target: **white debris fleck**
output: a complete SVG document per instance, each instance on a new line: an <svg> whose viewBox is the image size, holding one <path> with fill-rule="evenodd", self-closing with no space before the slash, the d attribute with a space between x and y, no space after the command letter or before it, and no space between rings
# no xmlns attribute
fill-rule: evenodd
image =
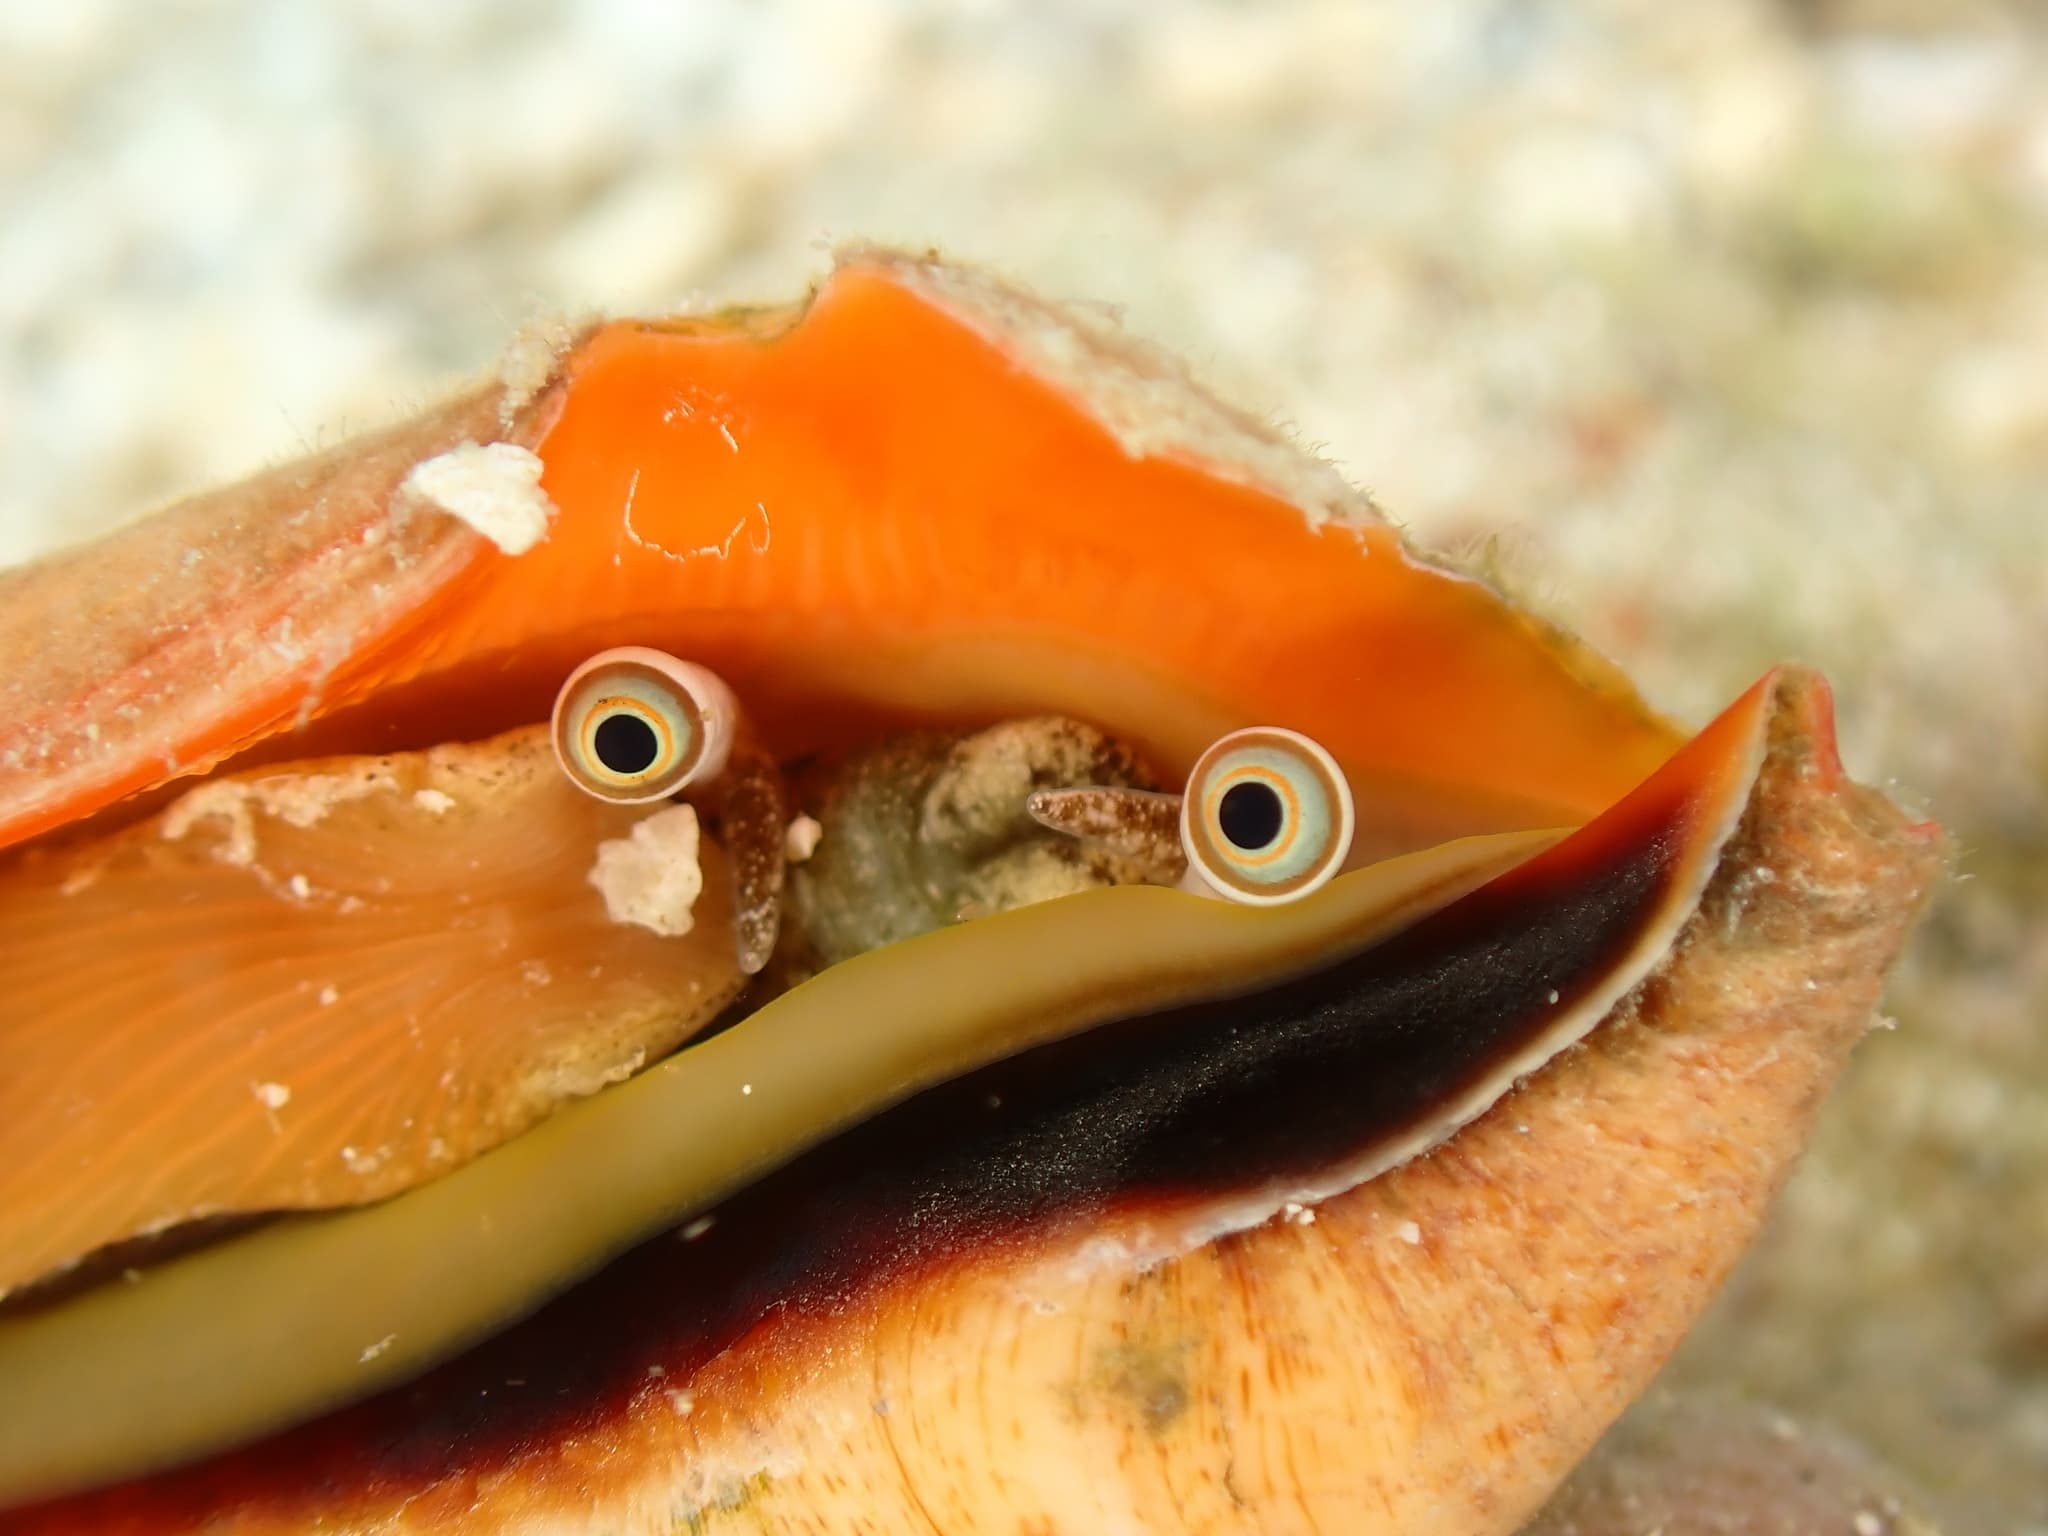
<svg viewBox="0 0 2048 1536"><path fill-rule="evenodd" d="M790 822L786 830L784 850L786 861L796 864L807 862L815 851L822 833L821 823L809 816L800 814Z"/></svg>
<svg viewBox="0 0 2048 1536"><path fill-rule="evenodd" d="M1882 1536L1884 1526L1880 1517L1869 1511L1860 1511L1853 1517L1852 1524L1856 1536Z"/></svg>
<svg viewBox="0 0 2048 1536"><path fill-rule="evenodd" d="M699 826L694 808L686 804L670 806L634 824L628 837L600 842L588 881L602 896L612 922L637 924L665 937L687 934L693 926L692 909L704 883L698 861Z"/></svg>
<svg viewBox="0 0 2048 1536"><path fill-rule="evenodd" d="M1302 1226L1314 1225L1316 1214L1313 1209L1297 1202L1289 1201L1282 1206L1282 1219L1291 1224Z"/></svg>
<svg viewBox="0 0 2048 1536"><path fill-rule="evenodd" d="M398 488L395 508L402 515L425 508L441 511L462 521L508 555L523 555L544 538L556 509L540 486L544 463L528 449L507 442L482 445L469 442L415 465Z"/></svg>
<svg viewBox="0 0 2048 1536"><path fill-rule="evenodd" d="M204 785L183 797L166 810L160 824L161 835L168 841L180 840L197 821L216 816L227 826L227 837L214 856L229 864L245 868L253 863L257 852L253 817L242 784L224 783Z"/></svg>
<svg viewBox="0 0 2048 1536"><path fill-rule="evenodd" d="M679 1236L682 1241L693 1241L707 1233L714 1225L715 1217L707 1215L692 1220L680 1229Z"/></svg>
<svg viewBox="0 0 2048 1536"><path fill-rule="evenodd" d="M742 1096L751 1096L754 1086L750 1083L743 1083L741 1089Z"/></svg>
<svg viewBox="0 0 2048 1536"><path fill-rule="evenodd" d="M597 1085L602 1086L624 1081L637 1074L645 1063L646 1051L641 1047L600 1074L597 1079Z"/></svg>
<svg viewBox="0 0 2048 1536"><path fill-rule="evenodd" d="M322 987L318 995L318 1001L322 1007L331 1006L339 1000L339 992L337 987L331 983Z"/></svg>
<svg viewBox="0 0 2048 1536"><path fill-rule="evenodd" d="M313 892L309 878L302 873L295 873L287 880L288 887L295 898L302 900L308 899Z"/></svg>
<svg viewBox="0 0 2048 1536"><path fill-rule="evenodd" d="M412 797L413 803L418 807L436 815L444 814L455 806L456 802L453 797L438 789L430 788L423 788L416 791Z"/></svg>
<svg viewBox="0 0 2048 1536"><path fill-rule="evenodd" d="M1554 1005L1560 1001L1560 992L1556 989L1549 989L1547 996L1547 1000L1549 1004Z"/></svg>
<svg viewBox="0 0 2048 1536"><path fill-rule="evenodd" d="M389 1148L380 1148L368 1151L346 1144L340 1150L340 1156L349 1171L360 1176L366 1176L379 1170L387 1160Z"/></svg>
<svg viewBox="0 0 2048 1536"><path fill-rule="evenodd" d="M1418 1223L1411 1219L1401 1222L1396 1229L1396 1236L1405 1243L1412 1246L1418 1246L1421 1241L1421 1230Z"/></svg>
<svg viewBox="0 0 2048 1536"><path fill-rule="evenodd" d="M388 761L378 757L340 774L279 774L253 779L225 779L201 784L166 808L159 823L161 837L170 842L182 839L200 822L212 819L224 825L227 834L212 856L233 866L248 867L254 863L257 851L256 815L260 813L302 830L317 825L335 806L396 788L396 781Z"/></svg>
<svg viewBox="0 0 2048 1536"><path fill-rule="evenodd" d="M359 1355L359 1363L369 1363L387 1352L396 1341L396 1334L392 1333L365 1347Z"/></svg>
<svg viewBox="0 0 2048 1536"><path fill-rule="evenodd" d="M688 1416L694 1409L694 1398L691 1392L684 1390L670 1390L667 1394L672 1407L679 1416Z"/></svg>
<svg viewBox="0 0 2048 1536"><path fill-rule="evenodd" d="M521 980L532 986L546 986L552 982L552 971L543 960L531 959L522 963L520 970Z"/></svg>
<svg viewBox="0 0 2048 1536"><path fill-rule="evenodd" d="M658 1379L666 1376L666 1368L658 1364L650 1364L646 1369L646 1375L651 1378Z"/></svg>
<svg viewBox="0 0 2048 1536"><path fill-rule="evenodd" d="M259 1102L268 1110L273 1112L287 1106L291 1097L291 1090L288 1085L278 1082L261 1082L252 1085L252 1090Z"/></svg>

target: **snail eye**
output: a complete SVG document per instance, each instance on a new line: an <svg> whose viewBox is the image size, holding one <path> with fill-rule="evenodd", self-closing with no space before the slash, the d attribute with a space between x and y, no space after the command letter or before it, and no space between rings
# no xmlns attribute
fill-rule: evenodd
<svg viewBox="0 0 2048 1536"><path fill-rule="evenodd" d="M1299 899L1322 885L1343 866L1353 837L1353 804L1347 780L1330 754L1310 738L1280 727L1255 727L1234 732L1214 742L1195 765L1182 801L1181 834L1190 869L1224 897L1249 904L1273 905Z"/></svg>
<svg viewBox="0 0 2048 1536"><path fill-rule="evenodd" d="M715 777L725 768L737 720L737 703L724 681L706 668L650 648L623 647L600 652L574 670L557 695L552 718L553 746L563 770L578 787L597 798L628 803L659 799Z"/></svg>

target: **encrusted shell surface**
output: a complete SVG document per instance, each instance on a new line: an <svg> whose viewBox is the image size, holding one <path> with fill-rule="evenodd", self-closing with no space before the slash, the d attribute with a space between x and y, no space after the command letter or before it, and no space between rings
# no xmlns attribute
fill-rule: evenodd
<svg viewBox="0 0 2048 1536"><path fill-rule="evenodd" d="M1259 1530L1511 1531L1654 1371L1752 1234L1939 863L1938 838L1841 776L1823 684L1797 669L1773 673L1688 744L1603 663L1479 583L1413 555L1355 492L1118 335L941 263L857 251L801 310L592 329L517 392L489 391L365 448L174 512L158 530L17 580L0 656L40 623L73 658L48 684L14 675L0 826L28 838L222 755L422 747L539 718L552 683L591 648L634 639L706 659L732 679L784 756L902 724L1054 711L1097 721L1177 772L1222 728L1275 719L1331 746L1365 807L1366 867L1290 908L1254 913L1160 890L1100 890L913 939L831 968L723 1034L386 1205L250 1234L0 1328L0 1500L52 1495L216 1451L386 1385L411 1384L187 1469L0 1517L0 1530L329 1528ZM391 504L415 465L472 437L536 455L547 534L516 556L445 512ZM240 626L284 603L306 649L205 678L183 667L194 619ZM137 570L158 584L131 619L65 616L103 571ZM304 574L397 536L403 557L362 585ZM172 568L178 544L259 551L246 579ZM95 710L137 715L94 738Z"/></svg>

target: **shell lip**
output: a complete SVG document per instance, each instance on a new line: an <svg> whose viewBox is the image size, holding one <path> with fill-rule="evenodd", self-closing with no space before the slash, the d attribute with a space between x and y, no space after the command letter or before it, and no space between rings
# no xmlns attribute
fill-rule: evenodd
<svg viewBox="0 0 2048 1536"><path fill-rule="evenodd" d="M942 718L1001 677L1000 713L1047 706L1082 682L1103 706L1152 685L1142 666L1170 638L1173 681L1236 668L1207 717L1145 743L1182 762L1264 692L1292 691L1279 716L1328 710L1304 680L1327 675L1327 654L1427 656L1448 686L1485 693L1476 728L1493 749L1463 754L1474 784L1420 760L1455 734L1401 721L1379 672L1346 677L1375 726L1336 754L1347 762L1385 746L1376 768L1425 767L1424 777L1583 818L1677 745L1610 666L1473 579L1414 557L1362 496L1267 427L1223 405L1132 339L981 275L933 261L858 248L800 305L765 325L732 316L685 324L619 321L578 333L520 388L487 387L405 426L172 509L85 556L0 576L0 653L22 661L0 692L0 846L49 831L172 779L260 760L294 737L302 754L345 751L340 723L400 694L424 717L482 691L552 693L583 630L737 665L774 622L868 626L878 648L833 679L889 706L929 703ZM393 491L419 463L472 439L532 450L558 514L545 541L514 558L450 518L398 515ZM1262 590L1285 591L1294 611L1226 662L1208 614L1232 612L1245 586L1242 551L1263 545ZM779 654L743 681L845 662L828 634L817 654ZM1067 640L1064 677L993 653ZM928 625L933 590L951 584L975 599ZM916 660L959 650L967 638L990 653L952 671ZM126 580L138 596L115 612L79 596ZM227 631L257 640L224 672L215 651ZM1071 496L1042 496L1042 465L1057 457ZM1021 561L1013 531L1037 518L1043 541ZM907 363L877 376L877 346ZM423 743L385 735L372 749Z"/></svg>

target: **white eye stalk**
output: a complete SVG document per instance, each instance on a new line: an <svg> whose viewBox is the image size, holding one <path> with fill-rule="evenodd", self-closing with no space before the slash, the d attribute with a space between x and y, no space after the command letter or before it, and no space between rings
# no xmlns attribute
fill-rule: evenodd
<svg viewBox="0 0 2048 1536"><path fill-rule="evenodd" d="M1344 868L1355 830L1355 808L1346 777L1326 749L1301 733L1277 727L1252 727L1221 737L1198 759L1183 796L1105 787L1042 791L1031 796L1027 809L1045 826L1114 847L1159 869L1163 878L1193 892L1252 905L1279 905L1306 897Z"/></svg>
<svg viewBox="0 0 2048 1536"><path fill-rule="evenodd" d="M1256 905L1276 905L1299 899L1324 885L1344 865L1354 834L1354 807L1348 783L1332 756L1315 741L1297 732L1275 727L1256 727L1232 732L1211 745L1192 770L1182 806L1181 831L1191 873L1229 899Z"/></svg>
<svg viewBox="0 0 2048 1536"><path fill-rule="evenodd" d="M708 669L649 647L619 647L599 653L575 668L558 694L550 723L553 747L566 776L586 794L618 803L644 803L681 796L719 821L734 872L735 933L741 971L753 975L764 967L776 944L784 869L785 798L778 768L748 737L736 697L723 679Z"/></svg>
<svg viewBox="0 0 2048 1536"><path fill-rule="evenodd" d="M627 804L670 797L694 785L711 782L724 772L739 729L739 705L727 684L709 669L646 647L618 647L593 656L573 671L557 695L552 718L553 745L559 762L573 782L595 797Z"/></svg>

